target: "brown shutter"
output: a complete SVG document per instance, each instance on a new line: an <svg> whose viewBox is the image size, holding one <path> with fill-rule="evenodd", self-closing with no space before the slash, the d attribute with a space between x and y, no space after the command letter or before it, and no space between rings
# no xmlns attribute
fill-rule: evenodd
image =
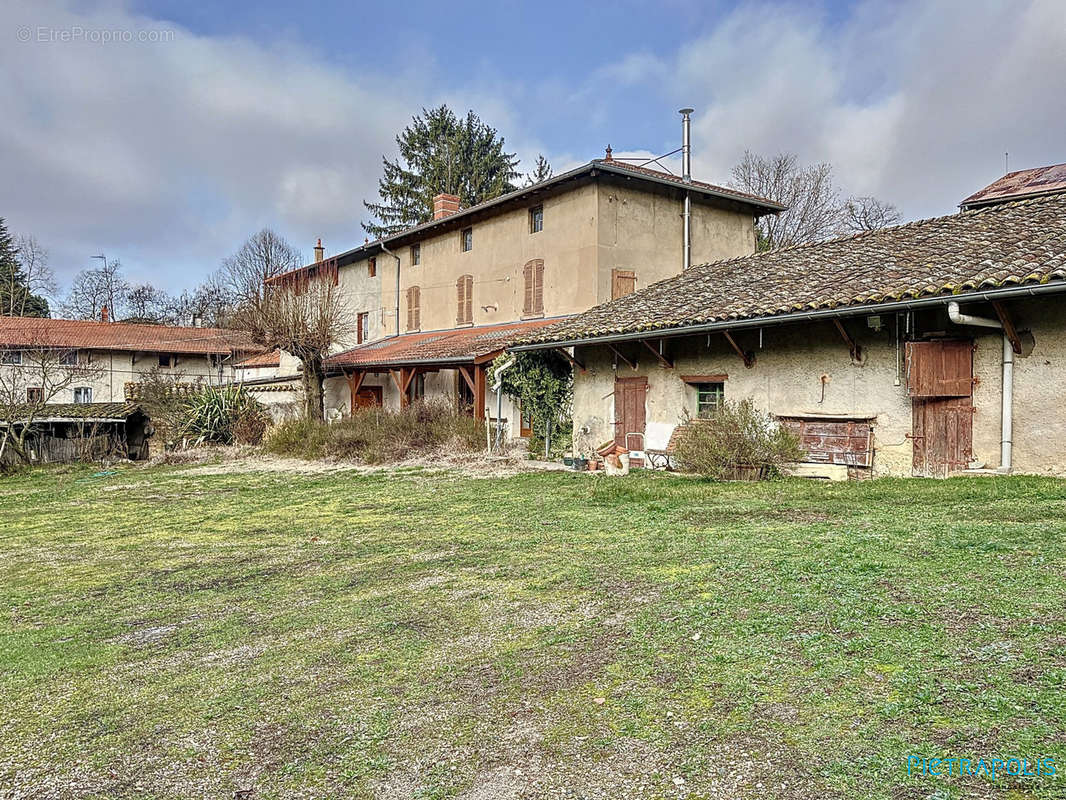
<svg viewBox="0 0 1066 800"><path fill-rule="evenodd" d="M532 315L534 306L534 267L533 262L527 262L523 268L524 292L524 296L523 315Z"/></svg>
<svg viewBox="0 0 1066 800"><path fill-rule="evenodd" d="M617 299L632 293L635 291L635 272L627 270L612 269L612 299Z"/></svg>
<svg viewBox="0 0 1066 800"><path fill-rule="evenodd" d="M473 286L473 278L470 274L465 277L465 322L472 324L473 320L472 304Z"/></svg>
<svg viewBox="0 0 1066 800"><path fill-rule="evenodd" d="M408 314L407 319L407 326L408 330L418 330L420 327L420 291L418 286L413 286L408 288L407 293L407 310Z"/></svg>
<svg viewBox="0 0 1066 800"><path fill-rule="evenodd" d="M543 295L543 279L544 267L541 259L534 262L535 285L534 292L534 313L540 314L544 312Z"/></svg>

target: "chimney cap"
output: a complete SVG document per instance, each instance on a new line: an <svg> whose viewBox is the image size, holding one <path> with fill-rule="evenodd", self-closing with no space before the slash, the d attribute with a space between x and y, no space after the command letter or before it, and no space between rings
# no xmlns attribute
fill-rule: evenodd
<svg viewBox="0 0 1066 800"><path fill-rule="evenodd" d="M605 161L613 161L612 152L612 148L610 144L607 144L605 151Z"/></svg>
<svg viewBox="0 0 1066 800"><path fill-rule="evenodd" d="M685 115L689 115L693 113L694 113L694 109L686 107L679 110L679 113Z"/></svg>

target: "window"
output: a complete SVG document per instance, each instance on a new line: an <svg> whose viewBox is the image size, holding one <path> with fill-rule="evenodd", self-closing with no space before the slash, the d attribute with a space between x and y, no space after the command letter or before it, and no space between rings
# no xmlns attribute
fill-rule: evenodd
<svg viewBox="0 0 1066 800"><path fill-rule="evenodd" d="M472 228L466 228L461 231L461 249L464 253L472 250Z"/></svg>
<svg viewBox="0 0 1066 800"><path fill-rule="evenodd" d="M38 404L43 402L43 387L28 387L26 391L26 403L33 405Z"/></svg>
<svg viewBox="0 0 1066 800"><path fill-rule="evenodd" d="M92 403L92 387L75 387L73 391L74 397L74 403Z"/></svg>
<svg viewBox="0 0 1066 800"><path fill-rule="evenodd" d="M457 281L457 299L458 303L457 314L457 324L461 325L466 324L473 324L472 305L473 279L472 275L462 275Z"/></svg>
<svg viewBox="0 0 1066 800"><path fill-rule="evenodd" d="M6 351L0 351L0 364L9 365L22 365L22 351L16 351L8 350Z"/></svg>
<svg viewBox="0 0 1066 800"><path fill-rule="evenodd" d="M357 344L361 344L369 340L369 312L361 312L357 314Z"/></svg>
<svg viewBox="0 0 1066 800"><path fill-rule="evenodd" d="M420 264L420 243L416 243L410 247L410 258L412 266L416 266Z"/></svg>
<svg viewBox="0 0 1066 800"><path fill-rule="evenodd" d="M169 368L177 365L177 356L170 354L159 354L158 361L159 366Z"/></svg>
<svg viewBox="0 0 1066 800"><path fill-rule="evenodd" d="M533 234L543 230L543 206L537 206L530 209L529 214L529 225L530 233Z"/></svg>
<svg viewBox="0 0 1066 800"><path fill-rule="evenodd" d="M64 366L77 366L78 362L78 354L77 350L68 350L61 353L59 360L59 363Z"/></svg>
<svg viewBox="0 0 1066 800"><path fill-rule="evenodd" d="M418 286L412 286L407 289L407 330L412 331L416 331L420 329L420 290Z"/></svg>
<svg viewBox="0 0 1066 800"><path fill-rule="evenodd" d="M723 407L724 399L724 382L695 383L697 395L697 416L701 418L707 418Z"/></svg>
<svg viewBox="0 0 1066 800"><path fill-rule="evenodd" d="M535 259L526 263L523 268L524 290L524 297L523 316L542 315L544 311L543 306L543 276L544 268L542 259Z"/></svg>
<svg viewBox="0 0 1066 800"><path fill-rule="evenodd" d="M367 263L368 273L368 277L376 277L376 258L374 257L369 258Z"/></svg>
<svg viewBox="0 0 1066 800"><path fill-rule="evenodd" d="M627 270L612 269L612 300L631 294L635 292L635 272Z"/></svg>

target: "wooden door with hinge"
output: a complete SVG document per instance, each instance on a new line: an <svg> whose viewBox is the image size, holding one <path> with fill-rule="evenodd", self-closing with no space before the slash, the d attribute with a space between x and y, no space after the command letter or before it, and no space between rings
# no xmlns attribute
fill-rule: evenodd
<svg viewBox="0 0 1066 800"><path fill-rule="evenodd" d="M648 386L646 377L633 377L631 378L616 378L614 390L615 443L632 451L640 452L641 456L634 457L631 462L631 466L642 466L644 462L642 456L645 447L644 438L646 423L646 399Z"/></svg>
<svg viewBox="0 0 1066 800"><path fill-rule="evenodd" d="M907 379L908 393L912 399L912 472L915 476L944 477L967 468L972 460L973 392L973 358L974 344L972 340L939 340L907 343Z"/></svg>

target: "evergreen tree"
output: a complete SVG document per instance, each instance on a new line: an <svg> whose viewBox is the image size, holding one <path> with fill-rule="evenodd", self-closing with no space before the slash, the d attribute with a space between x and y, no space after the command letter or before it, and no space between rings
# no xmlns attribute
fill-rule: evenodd
<svg viewBox="0 0 1066 800"><path fill-rule="evenodd" d="M531 186L552 178L553 172L552 167L548 161L542 154L538 154L533 171L528 174L526 178L526 185Z"/></svg>
<svg viewBox="0 0 1066 800"><path fill-rule="evenodd" d="M376 237L389 235L432 218L432 198L439 193L456 194L465 208L491 199L514 189L512 181L518 177L516 155L504 151L504 140L471 110L464 119L458 118L447 106L443 105L416 116L397 138L399 158L391 161L383 156L383 174L379 181L380 203L363 203L376 219L362 224L365 230Z"/></svg>
<svg viewBox="0 0 1066 800"><path fill-rule="evenodd" d="M18 246L14 238L8 231L4 219L0 217L0 314L14 316L49 317L49 303L44 297L34 294L31 287L25 270L20 260Z"/></svg>

